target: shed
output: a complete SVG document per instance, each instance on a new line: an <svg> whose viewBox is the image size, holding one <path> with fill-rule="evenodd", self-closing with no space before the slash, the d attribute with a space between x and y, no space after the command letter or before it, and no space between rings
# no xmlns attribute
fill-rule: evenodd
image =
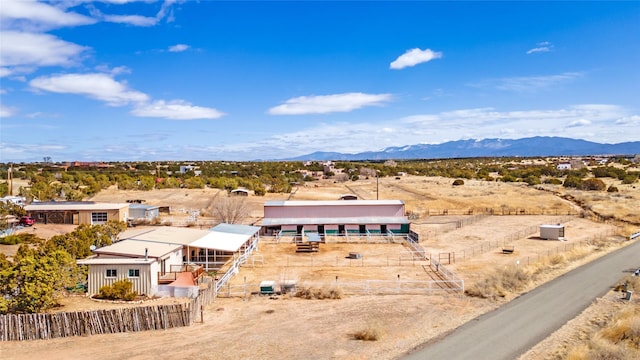
<svg viewBox="0 0 640 360"><path fill-rule="evenodd" d="M540 238L547 240L564 240L565 233L565 229L564 225L560 224L551 225L547 224L548 225L540 225Z"/></svg>
<svg viewBox="0 0 640 360"><path fill-rule="evenodd" d="M129 206L129 219L134 220L141 220L152 221L159 217L159 206L145 205L138 203L134 203Z"/></svg>
<svg viewBox="0 0 640 360"><path fill-rule="evenodd" d="M232 195L244 196L248 196L249 195L249 191L246 189L240 188L238 188L233 190L229 193Z"/></svg>

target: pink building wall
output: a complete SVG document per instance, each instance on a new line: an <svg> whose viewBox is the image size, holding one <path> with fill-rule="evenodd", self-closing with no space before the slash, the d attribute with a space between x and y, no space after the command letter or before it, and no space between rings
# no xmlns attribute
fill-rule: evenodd
<svg viewBox="0 0 640 360"><path fill-rule="evenodd" d="M405 209L404 204L386 204L382 205L329 205L307 206L271 206L265 205L264 210L264 218L320 218L331 217L335 218L346 217L401 217L405 216L404 211Z"/></svg>

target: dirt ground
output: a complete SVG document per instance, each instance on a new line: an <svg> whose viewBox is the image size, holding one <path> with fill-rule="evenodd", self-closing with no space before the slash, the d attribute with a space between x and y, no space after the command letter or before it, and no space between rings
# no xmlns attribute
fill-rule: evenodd
<svg viewBox="0 0 640 360"><path fill-rule="evenodd" d="M274 297L258 296L219 298L205 309L203 322L189 327L156 332L145 332L37 341L0 343L0 357L4 359L48 358L143 359L165 357L220 359L260 359L278 357L293 359L394 359L428 340L441 335L513 298L516 294L501 300L487 300L452 294L428 295L346 295L340 300L305 300L284 295ZM563 214L576 211L576 206L551 193L516 184L465 181L465 186L451 187L452 179L408 177L381 179L378 185L374 179L342 183L328 181L308 183L296 189L293 195L269 194L264 197L248 196L252 216L246 223L257 223L262 216L262 204L268 200L337 199L341 194L352 193L363 199L399 199L405 201L407 209L420 215L411 228L419 232L422 246L429 252L456 261L448 265L469 285L496 266L518 263L524 266L550 254L567 251L572 247L614 231L611 225L593 222L577 217L565 218ZM296 279L301 282L330 283L338 276L340 282L350 279L395 279L398 275L403 279L429 280L435 276L425 264L401 261L407 250L402 244L322 244L318 255L296 254L292 244L264 241L259 248L260 261L246 264L233 279L234 286L264 280ZM177 214L182 209L206 209L217 196L227 196L216 190L167 190L147 192L108 190L100 193L91 200L115 202L145 198L147 204L170 206ZM546 359L576 336L576 331L586 333L593 315L603 310L588 310L569 325L529 352L523 359ZM471 217L427 216L445 209L465 211L472 208L519 209L537 209L550 215L493 216L477 219L457 229L447 224ZM565 222L567 242L538 240L535 229L539 224ZM61 309L71 311L109 306L83 298L66 298ZM539 280L538 284L607 253L599 250L584 259L554 270ZM377 341L355 341L353 334L364 330L375 330L381 335ZM48 237L63 229L35 226L39 236ZM361 252L364 258L359 267L345 257L351 251ZM509 255L501 254L503 245L514 245L515 252ZM639 194L631 189L622 196L636 198ZM608 297L596 302L594 306L608 304ZM632 213L634 208L615 211ZM159 301L182 301L176 298Z"/></svg>

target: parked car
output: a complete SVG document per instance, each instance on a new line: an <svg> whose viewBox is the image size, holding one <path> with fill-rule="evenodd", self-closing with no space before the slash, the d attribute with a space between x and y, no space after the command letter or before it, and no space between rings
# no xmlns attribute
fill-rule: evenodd
<svg viewBox="0 0 640 360"><path fill-rule="evenodd" d="M33 217L27 216L22 216L19 221L20 225L27 226L31 226L35 224L35 220Z"/></svg>

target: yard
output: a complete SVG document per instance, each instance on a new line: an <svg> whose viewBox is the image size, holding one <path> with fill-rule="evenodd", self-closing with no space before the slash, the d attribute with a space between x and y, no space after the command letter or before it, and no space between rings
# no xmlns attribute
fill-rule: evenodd
<svg viewBox="0 0 640 360"><path fill-rule="evenodd" d="M286 295L270 296L250 295L262 280L296 280L299 285L345 287L348 283L378 280L388 281L390 287L399 281L428 281L440 278L425 260L414 260L408 248L401 243L370 243L362 242L321 244L318 253L296 253L294 243L263 239L256 255L242 267L230 284L234 296L220 298L204 309L204 322L189 327L157 332L135 333L0 344L2 359L38 358L59 359L77 358L144 359L160 356L189 358L228 359L234 358L259 359L278 357L293 359L321 358L326 359L393 359L427 340L443 334L471 319L504 303L510 298L494 301L447 293L375 295L344 293L340 300L307 300ZM405 201L408 211L418 214L411 228L420 234L420 243L427 251L465 280L466 287L496 267L524 265L579 246L595 249L590 243L594 240L612 239L613 226L565 214L578 212L574 205L552 194L517 184L466 181L464 186L451 187L452 179L409 177L381 179L377 195L375 179L341 183L326 181L308 183L295 191L292 200L318 199L335 200L340 194L355 193L362 199L400 199ZM172 209L206 209L219 194L218 190L192 190L137 192L120 192L113 189L99 193L93 200L117 202L132 198L145 199L147 204L160 205L171 204ZM565 223L567 242L537 239L537 227L543 223ZM268 200L283 200L283 194L268 194L264 197L248 196L251 208L250 224L261 219L261 204ZM592 252L585 259L555 268L539 280L538 284L605 253L602 249ZM481 217L459 214L483 208L516 213L525 208L523 215ZM99 306L87 298L67 298L61 310L77 310ZM354 333L367 329L379 332L378 341L367 342L354 339ZM500 250L505 246L514 246L513 254L505 254ZM350 252L360 253L361 259L347 259ZM36 233L55 230L36 225ZM246 283L253 287L246 294L243 290ZM453 215L433 216L446 210ZM588 319L575 326L588 324ZM624 196L638 196L636 192Z"/></svg>

